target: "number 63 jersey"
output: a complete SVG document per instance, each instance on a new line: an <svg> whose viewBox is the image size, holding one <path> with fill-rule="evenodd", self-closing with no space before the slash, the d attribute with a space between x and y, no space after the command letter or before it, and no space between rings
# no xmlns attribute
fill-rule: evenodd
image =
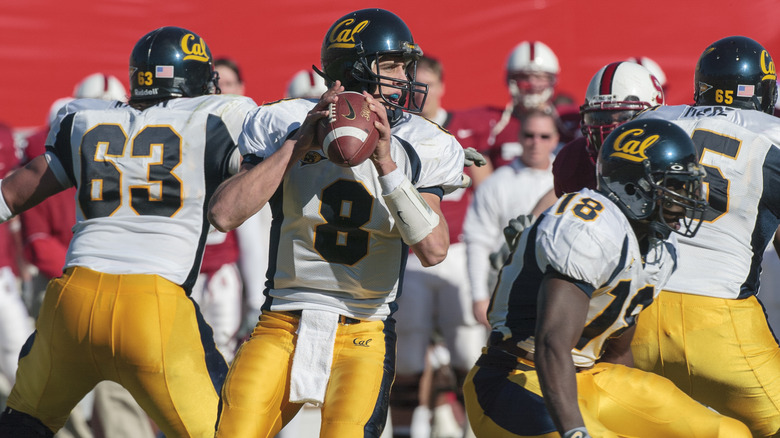
<svg viewBox="0 0 780 438"><path fill-rule="evenodd" d="M638 118L661 118L675 123L690 135L699 152L700 160L707 173L704 183L708 205L702 225L694 238L680 238L681 265L678 273L672 276L665 290L728 299L741 299L757 293L760 269L764 251L780 224L780 143L780 119L762 112L721 106L694 106L680 105L654 108L643 113Z"/></svg>
<svg viewBox="0 0 780 438"><path fill-rule="evenodd" d="M77 220L64 267L81 266L109 274L157 274L183 287L188 293L197 277L209 224L205 212L209 198L218 185L237 169L240 159L236 144L245 115L258 106L250 99L243 96L209 96L170 99L141 111L120 102L85 99L73 101L60 111L46 141L50 167L63 185L76 187Z"/></svg>
<svg viewBox="0 0 780 438"><path fill-rule="evenodd" d="M370 160L353 167L341 167L331 162L319 150L311 151L288 171L270 202L273 216L265 308L279 311L317 308L364 320L382 320L394 310L394 306L409 249L403 242L390 212L383 199L377 171ZM463 149L452 135L422 117L406 114L392 128L391 152L393 159L418 191L432 193L441 197L461 186L463 167ZM247 118L238 144L246 161L255 162L273 154L294 130L298 128L317 101L303 99L288 99L261 106Z"/></svg>
<svg viewBox="0 0 780 438"><path fill-rule="evenodd" d="M488 315L493 331L490 341L511 340L526 351L534 353L534 336L537 317L537 303L543 278L548 274L573 282L590 298L586 321L580 340L572 351L574 364L579 367L591 367L600 356L608 337L616 336L635 323L636 318L641 310L651 304L676 267L676 239L673 233L667 241L652 239L647 254L643 255L630 223L616 205L598 192L585 188L578 192L565 194L528 229L523 232L517 247L501 271L492 297Z"/></svg>

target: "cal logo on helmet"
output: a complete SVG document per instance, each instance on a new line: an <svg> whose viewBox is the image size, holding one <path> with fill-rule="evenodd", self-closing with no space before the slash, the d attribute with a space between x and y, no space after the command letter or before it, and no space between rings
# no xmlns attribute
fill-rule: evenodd
<svg viewBox="0 0 780 438"><path fill-rule="evenodd" d="M638 129L630 129L620 133L614 142L613 147L613 152L611 152L610 157L621 158L634 162L641 162L647 158L645 150L660 139L657 134L646 136L645 130L637 128Z"/></svg>
<svg viewBox="0 0 780 438"><path fill-rule="evenodd" d="M370 24L369 20L364 20L356 23L356 20L352 18L348 18L336 24L329 35L328 40L330 43L327 48L354 48L356 45L355 36L365 29Z"/></svg>
<svg viewBox="0 0 780 438"><path fill-rule="evenodd" d="M202 38L197 37L190 33L181 38L181 49L186 55L182 60L192 60L204 62L209 62L209 56L206 50L206 46ZM192 42L197 39L197 42Z"/></svg>
<svg viewBox="0 0 780 438"><path fill-rule="evenodd" d="M762 50L760 60L760 67L764 75L761 80L776 80L776 68L773 61L771 57L766 50Z"/></svg>

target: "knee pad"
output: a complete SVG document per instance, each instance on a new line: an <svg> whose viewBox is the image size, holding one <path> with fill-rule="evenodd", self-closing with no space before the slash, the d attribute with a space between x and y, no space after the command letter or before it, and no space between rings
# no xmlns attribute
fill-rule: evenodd
<svg viewBox="0 0 780 438"><path fill-rule="evenodd" d="M53 438L54 433L38 419L28 414L6 407L0 416L0 436L6 437L23 438Z"/></svg>

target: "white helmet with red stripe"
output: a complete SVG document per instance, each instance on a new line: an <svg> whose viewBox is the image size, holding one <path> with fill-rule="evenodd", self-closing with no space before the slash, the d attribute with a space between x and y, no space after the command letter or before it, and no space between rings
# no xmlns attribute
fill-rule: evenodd
<svg viewBox="0 0 780 438"><path fill-rule="evenodd" d="M616 127L629 120L640 111L651 107L664 104L664 96L662 87L658 79L646 68L636 63L624 61L609 64L602 68L594 75L589 84L586 91L585 103L580 107L580 113L582 117L581 129L588 142L589 150L594 158L598 150L609 133L613 131Z"/></svg>
<svg viewBox="0 0 780 438"><path fill-rule="evenodd" d="M73 96L76 98L87 98L107 100L118 100L123 102L127 100L127 92L124 86L118 78L112 75L100 73L94 73L87 76L78 83L74 88Z"/></svg>
<svg viewBox="0 0 780 438"><path fill-rule="evenodd" d="M541 106L552 98L555 86L560 69L558 59L554 52L545 44L539 41L523 41L511 50L506 67L507 85L515 103L530 109ZM531 76L544 79L540 81L535 79L529 80Z"/></svg>
<svg viewBox="0 0 780 438"><path fill-rule="evenodd" d="M630 62L634 62L643 66L646 68L656 77L663 88L665 93L668 91L667 88L668 85L666 76L663 70L660 65L650 58L645 56L638 57L631 57L626 60Z"/></svg>
<svg viewBox="0 0 780 438"><path fill-rule="evenodd" d="M287 88L286 97L291 98L319 98L327 91L327 87L323 78L311 70L304 69L296 73L292 78Z"/></svg>

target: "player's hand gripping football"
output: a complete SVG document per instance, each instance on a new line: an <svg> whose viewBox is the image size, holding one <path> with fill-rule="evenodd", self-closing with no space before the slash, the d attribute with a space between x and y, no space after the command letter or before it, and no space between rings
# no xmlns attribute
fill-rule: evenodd
<svg viewBox="0 0 780 438"><path fill-rule="evenodd" d="M379 133L379 138L374 152L370 158L374 164L380 176L384 175L394 170L397 166L391 156L391 150L390 146L391 138L391 128L387 116L387 112L384 105L380 104L370 93L362 92L369 104L369 108L377 115L378 119L374 124Z"/></svg>
<svg viewBox="0 0 780 438"><path fill-rule="evenodd" d="M318 124L321 120L327 117L329 113L329 107L331 103L335 103L338 99L337 94L345 90L340 81L336 80L332 85L321 97L318 103L309 111L305 120L292 138L296 140L295 150L294 155L299 158L305 156L307 152L321 148L321 139L317 139Z"/></svg>

